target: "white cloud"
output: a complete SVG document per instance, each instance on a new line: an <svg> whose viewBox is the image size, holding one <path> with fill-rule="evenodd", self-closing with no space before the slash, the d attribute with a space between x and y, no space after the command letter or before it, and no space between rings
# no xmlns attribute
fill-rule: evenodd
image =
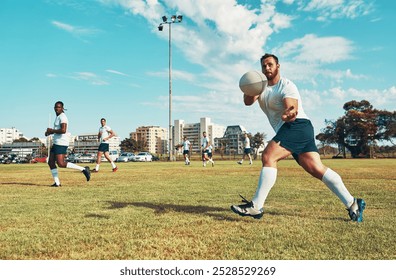
<svg viewBox="0 0 396 280"><path fill-rule="evenodd" d="M319 63L332 63L352 58L354 47L353 42L345 38L336 36L328 37L319 37L314 34L308 34L303 37L287 42L280 47L278 51L281 56L292 56L294 61L312 64Z"/></svg>
<svg viewBox="0 0 396 280"><path fill-rule="evenodd" d="M373 3L370 3L370 1L360 0L313 0L309 1L299 1L298 3L301 9L308 12L314 12L318 13L317 19L321 21L326 21L331 19L342 18L350 18L352 19L369 14L373 9Z"/></svg>
<svg viewBox="0 0 396 280"><path fill-rule="evenodd" d="M182 80L190 82L192 82L195 80L194 75L188 72L172 69L172 79L178 80ZM169 71L167 68L166 70L158 72L148 72L147 75L157 77L169 77Z"/></svg>
<svg viewBox="0 0 396 280"><path fill-rule="evenodd" d="M94 85L99 86L108 85L109 83L98 76L94 73L90 72L76 72L71 78L78 80L86 81L91 84Z"/></svg>
<svg viewBox="0 0 396 280"><path fill-rule="evenodd" d="M86 28L77 26L73 26L73 25L54 20L50 23L60 29L77 36L92 35L97 33L101 31L95 28Z"/></svg>
<svg viewBox="0 0 396 280"><path fill-rule="evenodd" d="M105 71L107 72L118 75L125 76L129 76L126 74L115 70L109 69Z"/></svg>

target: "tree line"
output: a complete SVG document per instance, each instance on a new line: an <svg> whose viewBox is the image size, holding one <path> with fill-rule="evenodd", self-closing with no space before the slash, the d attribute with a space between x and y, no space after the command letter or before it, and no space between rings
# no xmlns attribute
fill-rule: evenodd
<svg viewBox="0 0 396 280"><path fill-rule="evenodd" d="M326 127L315 137L323 146L328 145L337 145L340 153L342 157L346 158L346 148L350 151L352 158L367 157L373 157L376 151L381 152L391 151L394 152L394 142L396 135L396 111L379 110L374 108L367 100L357 101L353 100L344 104L343 109L345 110L344 115L335 120L325 120ZM377 143L385 143L388 142L393 146L385 146L379 147Z"/></svg>

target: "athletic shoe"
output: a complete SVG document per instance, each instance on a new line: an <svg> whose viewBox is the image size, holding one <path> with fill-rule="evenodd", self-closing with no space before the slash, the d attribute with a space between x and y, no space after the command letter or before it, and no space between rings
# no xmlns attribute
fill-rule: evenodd
<svg viewBox="0 0 396 280"><path fill-rule="evenodd" d="M91 173L98 173L99 171L100 170L93 169L89 171L93 172Z"/></svg>
<svg viewBox="0 0 396 280"><path fill-rule="evenodd" d="M61 187L61 184L59 184L59 185L55 183L50 186L51 187Z"/></svg>
<svg viewBox="0 0 396 280"><path fill-rule="evenodd" d="M242 162L240 161L236 162L241 165L242 165Z"/></svg>
<svg viewBox="0 0 396 280"><path fill-rule="evenodd" d="M366 206L366 204L364 200L362 199L358 199L354 198L354 201L350 208L347 209L349 216L352 221L361 222L363 221L363 212Z"/></svg>
<svg viewBox="0 0 396 280"><path fill-rule="evenodd" d="M231 210L235 213L241 216L250 216L256 219L261 219L264 213L263 209L258 210L254 208L254 205L252 201L250 201L250 202L240 195L245 203L246 204L238 205L233 205L231 206Z"/></svg>
<svg viewBox="0 0 396 280"><path fill-rule="evenodd" d="M82 172L85 176L87 181L89 181L91 176L91 174L90 169L87 165L84 170Z"/></svg>
<svg viewBox="0 0 396 280"><path fill-rule="evenodd" d="M114 172L116 172L118 169L118 167L116 167L111 170Z"/></svg>

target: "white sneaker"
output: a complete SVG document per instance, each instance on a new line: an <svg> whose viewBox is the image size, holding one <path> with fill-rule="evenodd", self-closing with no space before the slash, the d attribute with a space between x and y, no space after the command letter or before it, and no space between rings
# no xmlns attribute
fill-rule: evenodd
<svg viewBox="0 0 396 280"><path fill-rule="evenodd" d="M256 219L261 219L264 213L263 209L259 209L254 208L254 205L252 201L248 201L243 197L241 196L243 200L246 204L238 205L233 205L231 206L231 210L235 213L241 216L250 216Z"/></svg>

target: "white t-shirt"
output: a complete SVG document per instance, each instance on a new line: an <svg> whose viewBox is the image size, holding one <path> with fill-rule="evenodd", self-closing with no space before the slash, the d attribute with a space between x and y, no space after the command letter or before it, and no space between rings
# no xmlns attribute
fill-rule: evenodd
<svg viewBox="0 0 396 280"><path fill-rule="evenodd" d="M250 138L246 136L244 140L244 148L246 149L247 148L251 148L250 143Z"/></svg>
<svg viewBox="0 0 396 280"><path fill-rule="evenodd" d="M69 140L70 136L67 132L63 134L56 134L56 132L53 136L53 143L57 145L65 146L69 146ZM64 113L62 113L57 116L56 117L55 119L53 128L56 130L61 129L61 124L63 123L68 124L68 119Z"/></svg>
<svg viewBox="0 0 396 280"><path fill-rule="evenodd" d="M289 80L285 78L280 78L279 82L272 86L267 86L264 92L259 96L258 101L260 106L263 111L267 116L269 121L276 133L284 123L281 117L285 109L284 110L283 98L293 98L298 100L298 113L297 118L302 119L309 119L305 113L303 107L300 94L295 84Z"/></svg>
<svg viewBox="0 0 396 280"><path fill-rule="evenodd" d="M183 142L183 150L189 150L191 144L189 140L187 140Z"/></svg>
<svg viewBox="0 0 396 280"><path fill-rule="evenodd" d="M100 143L108 143L108 140L104 140L104 138L106 138L110 135L111 127L110 127L106 125L99 128L99 133L101 133L100 139Z"/></svg>
<svg viewBox="0 0 396 280"><path fill-rule="evenodd" d="M209 141L207 137L203 137L202 140L202 145L201 145L204 150L208 145Z"/></svg>

